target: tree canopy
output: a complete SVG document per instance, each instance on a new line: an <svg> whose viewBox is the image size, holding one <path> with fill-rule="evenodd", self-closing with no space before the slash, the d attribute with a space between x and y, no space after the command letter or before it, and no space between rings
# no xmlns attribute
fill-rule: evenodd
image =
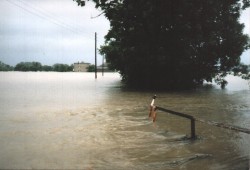
<svg viewBox="0 0 250 170"><path fill-rule="evenodd" d="M104 14L110 22L111 27L105 38L106 40L105 44L101 47L100 52L105 55L112 68L118 70L122 76L123 80L129 85L142 88L152 88L156 89L161 88L167 89L178 88L190 88L204 83L204 79L210 83L215 76L218 84L225 85L226 81L223 79L229 71L233 71L238 70L240 63L240 57L244 50L250 48L249 37L243 33L244 24L239 22L239 18L242 11L250 6L250 0L166 0L93 0L98 8L102 9ZM85 6L85 0L73 0L77 1L78 5Z"/></svg>

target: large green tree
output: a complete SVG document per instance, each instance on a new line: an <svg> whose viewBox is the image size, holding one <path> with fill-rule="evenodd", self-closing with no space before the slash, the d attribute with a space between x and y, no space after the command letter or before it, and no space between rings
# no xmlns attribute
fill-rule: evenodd
<svg viewBox="0 0 250 170"><path fill-rule="evenodd" d="M239 22L239 18L242 11L250 6L250 0L108 0L92 0L96 3L96 7L102 9L104 14L110 22L111 27L106 37L106 43L101 47L100 52L105 55L112 68L118 70L127 84L137 87L156 88L187 88L202 84L206 80L211 82L215 77L218 84L225 85L226 81L223 79L229 71L237 69L232 69L239 66L240 62L240 57L243 51L249 48L249 40L248 36L243 34L244 24ZM85 0L76 0L80 6L85 6Z"/></svg>

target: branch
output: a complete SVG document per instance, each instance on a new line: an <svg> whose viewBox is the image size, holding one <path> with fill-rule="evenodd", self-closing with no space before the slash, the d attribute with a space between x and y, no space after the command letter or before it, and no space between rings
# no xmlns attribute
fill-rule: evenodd
<svg viewBox="0 0 250 170"><path fill-rule="evenodd" d="M102 15L103 14L105 13L103 12L99 14L98 15L93 17L91 15L91 19L94 19Z"/></svg>

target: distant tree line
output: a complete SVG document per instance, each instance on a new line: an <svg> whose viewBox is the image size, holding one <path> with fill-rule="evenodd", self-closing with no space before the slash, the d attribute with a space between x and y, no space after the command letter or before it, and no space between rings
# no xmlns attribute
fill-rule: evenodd
<svg viewBox="0 0 250 170"><path fill-rule="evenodd" d="M0 71L13 71L14 69L14 67L1 62L0 60Z"/></svg>
<svg viewBox="0 0 250 170"><path fill-rule="evenodd" d="M11 66L8 65L1 62L0 63L0 71L22 71L26 72L29 71L46 71L63 72L72 72L73 70L73 64L70 65L57 63L52 66L47 65L43 65L39 62L21 62L17 64L16 65L15 67Z"/></svg>

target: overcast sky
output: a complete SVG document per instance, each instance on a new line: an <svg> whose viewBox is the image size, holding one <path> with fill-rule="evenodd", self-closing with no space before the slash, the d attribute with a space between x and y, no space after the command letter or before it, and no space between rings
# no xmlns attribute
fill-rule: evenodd
<svg viewBox="0 0 250 170"><path fill-rule="evenodd" d="M72 0L0 0L0 61L13 66L22 61L37 61L43 64L52 65L56 63L60 63L71 64L80 61L94 63L95 32L97 32L97 37L98 47L104 43L104 37L109 29L109 22L103 15L94 19L90 19L101 13L101 11L96 10L93 3L89 2L85 7L80 7ZM98 55L98 63L101 63L102 56Z"/></svg>
<svg viewBox="0 0 250 170"><path fill-rule="evenodd" d="M97 32L97 37L98 47L104 43L104 37L107 33L109 29L109 21L102 15L94 19L90 19L100 14L101 12L94 8L94 4L88 1L85 7L80 7L72 0L0 0L0 61L13 66L22 61L36 61L40 62L44 65L52 65L56 63L60 63L71 64L80 61L94 63L94 47L95 43L94 38L94 33ZM245 23L245 33L250 34L250 8L242 14L241 21ZM242 61L246 64L250 64L250 49L246 52L242 54ZM101 64L102 56L98 55L98 64Z"/></svg>

